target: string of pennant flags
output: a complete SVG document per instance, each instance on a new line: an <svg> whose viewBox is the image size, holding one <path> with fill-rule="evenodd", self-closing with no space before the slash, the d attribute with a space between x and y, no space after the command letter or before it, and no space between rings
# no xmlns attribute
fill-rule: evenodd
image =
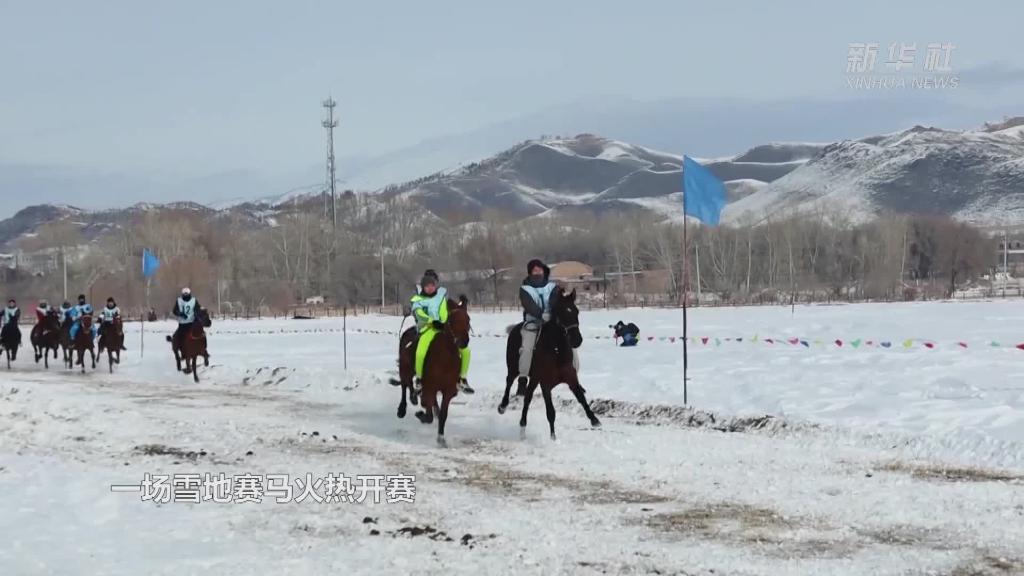
<svg viewBox="0 0 1024 576"><path fill-rule="evenodd" d="M808 349L814 348L849 349L879 349L908 350L917 348L932 349L979 349L1006 348L1024 351L1024 343L1001 342L993 340L986 342L948 341L914 338L900 340L850 339L834 339L785 337L781 338L760 336L756 334L752 337L727 337L695 336L689 337L689 343L694 346L719 348L725 346L747 344ZM351 328L319 328L307 329L208 330L208 334L260 335L285 334L344 333L373 335L400 336L398 331ZM641 341L674 344L683 344L683 336L646 336L638 338ZM472 336L478 338L507 338L505 333L487 333L473 332ZM591 340L615 340L614 336L597 336L584 337Z"/></svg>

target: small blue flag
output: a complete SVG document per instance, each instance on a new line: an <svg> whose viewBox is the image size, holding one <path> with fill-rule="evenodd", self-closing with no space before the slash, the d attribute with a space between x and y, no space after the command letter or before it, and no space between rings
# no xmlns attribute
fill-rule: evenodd
<svg viewBox="0 0 1024 576"><path fill-rule="evenodd" d="M147 249L144 249L143 256L143 275L146 279L152 277L156 272L160 265L160 260Z"/></svg>
<svg viewBox="0 0 1024 576"><path fill-rule="evenodd" d="M726 203L725 185L707 169L689 157L684 155L683 180L684 204L684 214L692 216L707 224L718 225L721 212Z"/></svg>

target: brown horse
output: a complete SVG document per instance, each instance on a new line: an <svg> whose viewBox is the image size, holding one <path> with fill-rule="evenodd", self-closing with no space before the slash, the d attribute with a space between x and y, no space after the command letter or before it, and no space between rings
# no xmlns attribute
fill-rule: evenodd
<svg viewBox="0 0 1024 576"><path fill-rule="evenodd" d="M45 367L48 369L48 360L51 350L55 359L58 357L58 350L60 346L61 336L61 331L58 312L51 308L46 313L42 321L38 322L33 329L30 337L34 350L36 364L43 358Z"/></svg>
<svg viewBox="0 0 1024 576"><path fill-rule="evenodd" d="M197 366L197 358L201 355L204 359L204 366L209 366L209 355L207 349L207 339L204 328L209 328L212 324L208 312L203 308L198 308L195 313L195 320L182 339L182 343L180 348L172 336L167 336L166 340L171 343L178 370L187 374L192 373L195 383L199 382ZM185 363L184 371L181 365L183 359Z"/></svg>
<svg viewBox="0 0 1024 576"><path fill-rule="evenodd" d="M437 443L442 447L448 447L444 435L450 402L458 393L459 374L461 365L460 350L468 348L470 337L470 317L468 311L468 301L465 296L460 296L458 304L448 299L448 318L443 329L434 337L427 350L423 371L423 384L421 402L422 410L416 413L417 418L424 424L432 423L436 411L438 423ZM400 414L404 411L405 395L405 388L403 385L403 399L399 410ZM437 398L439 393L442 398L439 408Z"/></svg>
<svg viewBox="0 0 1024 576"><path fill-rule="evenodd" d="M535 390L540 384L545 402L551 438L556 439L554 424L555 420L555 410L551 390L559 384L566 383L581 406L593 427L599 427L601 423L591 410L573 363L573 351L582 344L583 339L579 329L579 310L575 303L576 291L566 295L563 288L558 288L560 298L553 299L552 320L542 326L535 347L523 404L523 413L520 421L521 435L525 437L528 410ZM521 346L521 324L510 328L506 351L507 371L506 387L502 401L498 408L499 413L503 414L507 408L512 384L518 375L519 350Z"/></svg>
<svg viewBox="0 0 1024 576"><path fill-rule="evenodd" d="M102 323L99 330L98 355L102 356L105 348L107 352L109 372L113 373L113 364L120 364L120 353L123 347L124 337L122 321L120 315L115 315L110 323Z"/></svg>
<svg viewBox="0 0 1024 576"><path fill-rule="evenodd" d="M94 371L96 367L96 356L94 346L92 330L93 318L90 314L84 314L79 319L79 329L72 343L73 350L77 353L77 361L74 363L82 367L81 372L85 373L84 355L87 350L91 358L91 367Z"/></svg>
<svg viewBox="0 0 1024 576"><path fill-rule="evenodd" d="M62 323L60 329L60 336L59 340L63 355L64 364L67 369L73 369L73 344L71 340L70 332L73 321L65 319Z"/></svg>
<svg viewBox="0 0 1024 576"><path fill-rule="evenodd" d="M12 361L16 360L18 348L21 346L21 333L17 324L13 322L4 325L0 332L0 349L4 350L6 354L7 368L11 370L11 365Z"/></svg>
<svg viewBox="0 0 1024 576"><path fill-rule="evenodd" d="M401 387L402 397L397 412L398 418L405 418L407 410L407 395L412 405L417 405L419 395L413 386L413 379L415 375L415 350L418 338L417 328L413 326L405 331L400 337L399 348L399 379L391 379L390 384Z"/></svg>

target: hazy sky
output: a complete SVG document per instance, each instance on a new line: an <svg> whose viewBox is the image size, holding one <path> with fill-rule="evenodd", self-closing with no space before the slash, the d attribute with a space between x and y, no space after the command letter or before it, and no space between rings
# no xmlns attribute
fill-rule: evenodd
<svg viewBox="0 0 1024 576"><path fill-rule="evenodd" d="M338 155L374 156L443 134L458 133L578 99L609 95L651 100L679 97L740 97L760 100L813 97L858 98L844 83L850 42L879 42L879 66L890 42L916 42L921 61L927 42L954 43L951 65L965 76L950 97L965 104L1005 105L1008 115L1022 98L1024 53L1019 44L1024 2L835 2L534 1L347 2L183 1L161 3L105 0L101 2L0 0L0 164L45 164L109 171L159 170L191 177L235 170L288 171L317 164L323 153L320 100L330 91L337 100L341 124L337 137ZM0 195L7 200L16 192L2 189Z"/></svg>

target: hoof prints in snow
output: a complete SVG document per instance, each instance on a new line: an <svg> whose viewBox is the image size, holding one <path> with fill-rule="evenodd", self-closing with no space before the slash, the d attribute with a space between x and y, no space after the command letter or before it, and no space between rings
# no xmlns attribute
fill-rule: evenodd
<svg viewBox="0 0 1024 576"><path fill-rule="evenodd" d="M279 385L286 381L289 375L295 372L295 368L279 367L272 368L270 367L262 367L254 371L250 369L246 370L247 375L242 381L242 385L248 385L257 383L255 380L259 377L264 379L258 382L261 386Z"/></svg>

